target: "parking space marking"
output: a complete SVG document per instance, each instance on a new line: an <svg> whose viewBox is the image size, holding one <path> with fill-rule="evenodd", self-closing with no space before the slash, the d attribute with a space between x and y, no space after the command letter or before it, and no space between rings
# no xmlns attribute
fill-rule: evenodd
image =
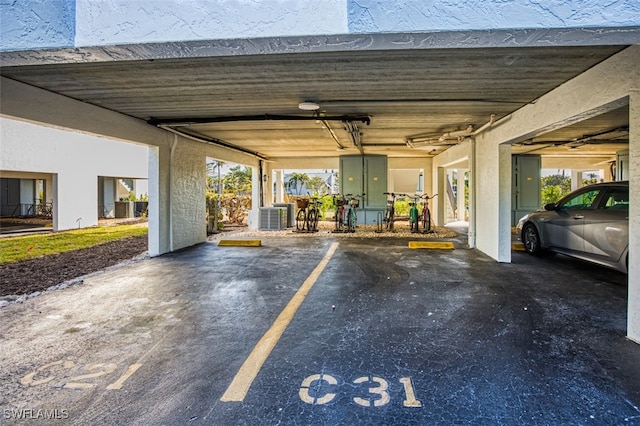
<svg viewBox="0 0 640 426"><path fill-rule="evenodd" d="M408 248L413 249L435 249L452 250L454 249L454 245L452 242L442 241L409 241Z"/></svg>
<svg viewBox="0 0 640 426"><path fill-rule="evenodd" d="M252 383L278 341L300 306L337 249L338 243L334 242L330 247L320 262L307 278L268 330L256 345L253 350L245 361L220 400L224 402L238 402L243 401Z"/></svg>
<svg viewBox="0 0 640 426"><path fill-rule="evenodd" d="M117 390L121 389L124 382L142 366L142 364L133 364L128 367L128 368L126 372L116 381L112 384L108 385L106 389L113 390Z"/></svg>
<svg viewBox="0 0 640 426"><path fill-rule="evenodd" d="M218 244L218 246L230 246L251 247L260 247L261 245L261 240L234 240L228 239L230 240L220 240Z"/></svg>

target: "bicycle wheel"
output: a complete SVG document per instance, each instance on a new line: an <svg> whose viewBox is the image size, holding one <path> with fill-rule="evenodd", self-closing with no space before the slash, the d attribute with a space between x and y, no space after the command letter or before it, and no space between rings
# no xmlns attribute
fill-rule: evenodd
<svg viewBox="0 0 640 426"><path fill-rule="evenodd" d="M387 210L387 217L385 218L386 226L387 230L393 230L394 228L394 209L392 206L391 208Z"/></svg>
<svg viewBox="0 0 640 426"><path fill-rule="evenodd" d="M300 209L297 214L296 219L296 229L299 231L303 231L305 228L306 216L306 212L304 209Z"/></svg>
<svg viewBox="0 0 640 426"><path fill-rule="evenodd" d="M348 232L355 232L355 212L353 209L349 209L347 219Z"/></svg>
<svg viewBox="0 0 640 426"><path fill-rule="evenodd" d="M317 210L313 209L312 209L308 211L307 220L307 230L310 232L316 232L317 230L317 225L318 221Z"/></svg>
<svg viewBox="0 0 640 426"><path fill-rule="evenodd" d="M425 209L422 219L423 231L426 232L430 232L431 230L431 216L430 211L429 209Z"/></svg>

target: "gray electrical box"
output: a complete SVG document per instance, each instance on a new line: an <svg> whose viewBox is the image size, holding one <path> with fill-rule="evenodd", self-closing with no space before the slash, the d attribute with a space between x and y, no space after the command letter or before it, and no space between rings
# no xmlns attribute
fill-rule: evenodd
<svg viewBox="0 0 640 426"><path fill-rule="evenodd" d="M347 194L360 195L364 193L364 200L361 199L360 205L357 211L357 221L361 224L372 224L377 222L379 212L384 212L386 204L386 197L383 193L387 191L387 157L382 155L356 155L352 156L340 156L340 172L339 176L340 184L340 193Z"/></svg>
<svg viewBox="0 0 640 426"><path fill-rule="evenodd" d="M537 210L541 207L541 157L538 155L514 155L512 158L512 226L515 226L521 217L530 212Z"/></svg>

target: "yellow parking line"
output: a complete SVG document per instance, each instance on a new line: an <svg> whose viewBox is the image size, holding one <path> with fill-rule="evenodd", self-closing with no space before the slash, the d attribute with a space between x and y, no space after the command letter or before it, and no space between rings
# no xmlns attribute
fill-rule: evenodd
<svg viewBox="0 0 640 426"><path fill-rule="evenodd" d="M445 249L452 250L454 249L454 245L452 242L434 241L409 241L408 246L411 249Z"/></svg>
<svg viewBox="0 0 640 426"><path fill-rule="evenodd" d="M218 244L218 246L238 246L257 247L261 246L261 240L220 240Z"/></svg>
<svg viewBox="0 0 640 426"><path fill-rule="evenodd" d="M252 383L266 360L307 295L337 249L338 243L334 242L320 262L307 278L274 322L270 328L263 336L245 361L229 386L221 398L222 402L243 401Z"/></svg>
<svg viewBox="0 0 640 426"><path fill-rule="evenodd" d="M525 251L525 248L523 243L519 242L516 242L512 243L512 250L517 251Z"/></svg>

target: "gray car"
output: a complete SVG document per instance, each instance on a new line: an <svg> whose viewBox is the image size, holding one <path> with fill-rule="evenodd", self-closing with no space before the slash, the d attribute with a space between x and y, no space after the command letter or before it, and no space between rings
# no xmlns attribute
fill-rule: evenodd
<svg viewBox="0 0 640 426"><path fill-rule="evenodd" d="M543 210L527 214L519 221L517 228L526 251L531 254L537 254L546 249L592 262L624 272L628 272L628 244L629 190L628 181L595 184L580 188L567 195L556 203L545 205Z"/></svg>

